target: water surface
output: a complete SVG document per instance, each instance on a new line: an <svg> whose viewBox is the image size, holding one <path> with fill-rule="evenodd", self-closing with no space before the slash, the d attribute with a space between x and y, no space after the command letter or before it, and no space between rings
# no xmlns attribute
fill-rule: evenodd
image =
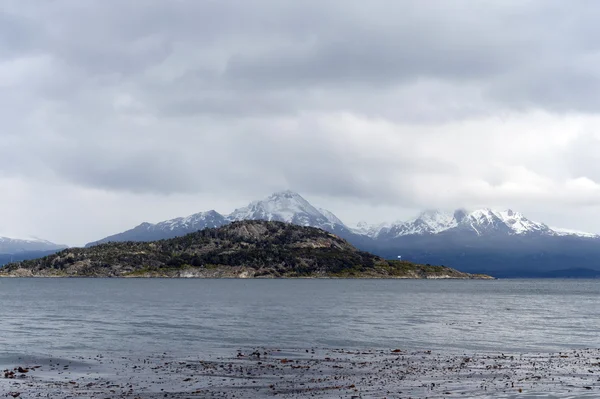
<svg viewBox="0 0 600 399"><path fill-rule="evenodd" d="M149 279L0 279L0 355L21 354L71 357L75 355L89 356L101 353L150 354L168 351L175 356L208 353L231 353L234 349L259 346L290 348L395 348L467 351L547 352L600 346L600 286L596 280L507 280L485 281L461 280L253 280Z"/></svg>

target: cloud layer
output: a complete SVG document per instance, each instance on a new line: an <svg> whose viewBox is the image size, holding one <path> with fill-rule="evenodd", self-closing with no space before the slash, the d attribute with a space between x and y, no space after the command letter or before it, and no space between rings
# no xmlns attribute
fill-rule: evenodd
<svg viewBox="0 0 600 399"><path fill-rule="evenodd" d="M134 2L70 0L36 3L8 0L0 13L0 186L3 193L0 232L15 235L36 235L71 244L81 244L138 224L215 208L224 212L276 190L292 188L352 223L363 217L374 222L408 216L422 208L513 207L545 222L600 232L600 174L600 118L600 46L597 40L600 5L591 1L497 1L479 5L471 1L314 1L292 2L276 0L235 1L149 0L142 5Z"/></svg>

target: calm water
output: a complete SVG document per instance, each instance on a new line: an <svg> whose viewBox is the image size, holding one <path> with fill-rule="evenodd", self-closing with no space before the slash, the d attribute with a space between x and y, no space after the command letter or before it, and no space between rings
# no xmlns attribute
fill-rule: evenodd
<svg viewBox="0 0 600 399"><path fill-rule="evenodd" d="M216 280L120 279L0 279L0 354L29 354L59 356L98 354L169 352L174 355L231 352L237 348L259 346L294 348L316 347L429 349L459 351L553 351L600 346L600 281L568 280L428 281L376 280Z"/></svg>

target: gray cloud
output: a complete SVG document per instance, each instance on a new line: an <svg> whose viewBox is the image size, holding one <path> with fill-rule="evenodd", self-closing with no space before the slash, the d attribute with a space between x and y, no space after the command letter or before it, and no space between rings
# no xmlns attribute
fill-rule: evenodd
<svg viewBox="0 0 600 399"><path fill-rule="evenodd" d="M590 110L597 105L594 94L597 75L593 60L596 49L594 42L596 4L580 1L576 7L553 1L497 4L479 8L467 2L416 4L412 2L377 1L371 4L332 1L325 4L310 1L294 4L286 2L260 1L251 3L182 1L171 4L161 1L149 1L142 7L137 4L57 1L35 7L12 4L11 11L2 15L3 56L6 60L24 53L50 56L69 76L80 72L87 82L105 77L96 83L108 84L136 92L157 109L169 113L256 113L258 107L247 100L254 97L264 113L293 112L298 109L320 109L327 100L302 102L316 89L333 95L330 105L339 97L359 97L368 91L383 95L421 79L446 82L458 86L468 83L479 87L490 107L496 102L508 106ZM75 91L68 78L62 83ZM358 100L351 107L362 110Z"/></svg>
<svg viewBox="0 0 600 399"><path fill-rule="evenodd" d="M10 208L20 219L0 213L4 220L31 220L29 226L54 234L51 224L26 216L29 208L39 206L37 187L58 186L47 199L65 214L76 208L83 214L94 201L115 213L148 220L145 211L174 216L186 213L172 205L174 196L191 212L216 207L207 198L232 205L287 187L334 204L354 204L342 215L350 219L365 209L374 218L383 218L373 207L404 210L431 207L490 206L520 206L552 217L565 207L600 205L600 182L595 155L599 81L597 27L600 5L591 1L497 1L479 5L471 1L326 1L163 1L132 2L73 0L31 3L7 1L0 15L0 187L14 193ZM151 202L153 209L130 205L137 202Z"/></svg>

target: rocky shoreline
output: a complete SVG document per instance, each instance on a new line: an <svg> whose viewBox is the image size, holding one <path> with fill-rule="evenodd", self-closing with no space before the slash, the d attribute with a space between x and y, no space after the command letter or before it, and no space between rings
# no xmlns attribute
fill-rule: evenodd
<svg viewBox="0 0 600 399"><path fill-rule="evenodd" d="M304 276L285 276L275 277L271 275L256 275L256 270L243 271L233 270L213 270L207 273L197 272L153 272L137 273L119 276L105 275L74 275L51 273L33 273L29 270L25 269L17 269L4 274L0 269L0 278L114 278L137 279L159 278L176 279L308 279L367 279L382 280L386 279L393 280L444 280L448 279L459 280L496 280L497 278L491 276L479 274L473 274L453 275L449 274L435 275L427 275L421 276L416 274L412 274L399 276L381 276L375 275L353 276L330 276L326 275Z"/></svg>
<svg viewBox="0 0 600 399"><path fill-rule="evenodd" d="M415 398L482 397L506 398L519 397L597 397L600 393L600 349L584 349L555 353L458 353L444 354L426 350L412 351L403 349L373 350L254 348L236 351L225 357L203 356L176 358L167 353L146 357L98 355L94 357L69 359L18 358L19 364L13 364L5 369L0 380L0 390L14 397L26 398L45 397L112 398L186 398L203 397L242 398L268 397L299 398L308 397L344 397Z"/></svg>

